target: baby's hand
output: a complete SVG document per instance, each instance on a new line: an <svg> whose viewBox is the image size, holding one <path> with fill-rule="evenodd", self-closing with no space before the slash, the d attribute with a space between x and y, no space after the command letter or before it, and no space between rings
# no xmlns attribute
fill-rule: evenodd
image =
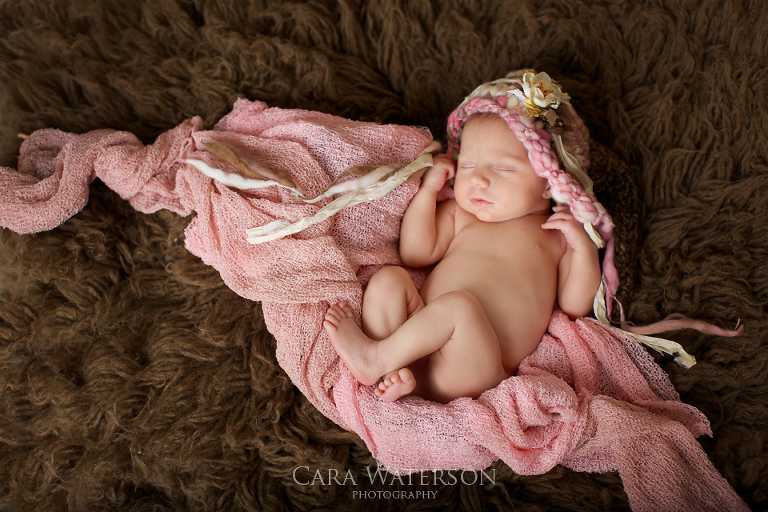
<svg viewBox="0 0 768 512"><path fill-rule="evenodd" d="M433 166L427 170L423 177L421 185L422 189L428 189L436 193L443 188L446 182L454 176L455 170L453 166L445 154L433 155Z"/></svg>
<svg viewBox="0 0 768 512"><path fill-rule="evenodd" d="M592 247L596 247L590 238L583 225L574 218L568 206L555 206L553 209L555 213L549 217L547 221L541 227L544 229L551 229L560 230L563 234L569 247L574 250L581 250Z"/></svg>

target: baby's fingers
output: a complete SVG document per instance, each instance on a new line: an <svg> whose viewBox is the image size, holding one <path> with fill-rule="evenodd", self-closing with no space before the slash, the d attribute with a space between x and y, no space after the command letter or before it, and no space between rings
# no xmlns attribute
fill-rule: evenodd
<svg viewBox="0 0 768 512"><path fill-rule="evenodd" d="M564 205L557 205L552 208L554 213L553 212L552 217L562 218L575 219L569 207Z"/></svg>
<svg viewBox="0 0 768 512"><path fill-rule="evenodd" d="M560 221L568 223L572 223L576 225L579 224L573 217L570 213L562 212L558 212L553 214L548 218L547 222L554 221Z"/></svg>
<svg viewBox="0 0 768 512"><path fill-rule="evenodd" d="M447 162L444 164L438 164L428 169L423 178L422 185L430 187L437 191L442 188L447 181L454 175L454 168Z"/></svg>
<svg viewBox="0 0 768 512"><path fill-rule="evenodd" d="M540 226L544 229L549 229L564 230L570 228L570 222L564 219L558 219L553 216L548 219L545 223Z"/></svg>
<svg viewBox="0 0 768 512"><path fill-rule="evenodd" d="M446 171L446 181L454 177L455 173L455 169L454 166L447 157L445 154L433 155L433 166L441 168Z"/></svg>
<svg viewBox="0 0 768 512"><path fill-rule="evenodd" d="M558 230L562 232L569 246L575 249L582 246L590 241L588 234L581 223L575 222L571 216L569 219L555 218L556 213L546 222L541 225L542 229L553 230Z"/></svg>

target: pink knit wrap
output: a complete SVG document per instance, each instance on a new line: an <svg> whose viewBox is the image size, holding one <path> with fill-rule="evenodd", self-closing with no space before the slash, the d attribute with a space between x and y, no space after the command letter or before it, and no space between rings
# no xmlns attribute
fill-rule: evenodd
<svg viewBox="0 0 768 512"><path fill-rule="evenodd" d="M370 387L360 385L337 357L321 324L329 305L346 299L359 314L364 283L381 266L400 264L397 244L400 220L419 184L407 183L381 199L343 210L335 216L295 235L255 246L245 241L245 229L279 219L305 217L324 205L303 203L288 191L274 186L250 191L234 190L203 175L185 161L190 157L226 168L203 144L212 141L232 146L267 167L285 172L306 194L317 194L349 167L411 162L432 140L426 129L355 122L313 112L267 108L264 103L239 100L232 111L211 130L204 130L196 117L161 135L153 145L145 146L129 133L104 130L77 135L51 130L35 131L22 147L18 171L0 167L0 224L22 233L52 229L77 212L87 202L89 182L98 177L143 213L166 208L185 216L197 212L186 230L187 248L219 271L226 284L243 297L261 302L266 323L277 342L277 360L298 388L324 415L360 436L383 466L396 473L435 469L482 469L499 457L519 474L538 474L562 464L579 471L620 471L631 506L637 510L747 510L743 502L711 463L694 437L711 433L707 419L694 407L681 403L669 379L642 347L622 332L587 318L573 322L557 310L538 349L521 364L519 372L475 400L464 398L442 405L411 396L390 404L378 400ZM417 283L424 279L424 272L411 271Z"/></svg>

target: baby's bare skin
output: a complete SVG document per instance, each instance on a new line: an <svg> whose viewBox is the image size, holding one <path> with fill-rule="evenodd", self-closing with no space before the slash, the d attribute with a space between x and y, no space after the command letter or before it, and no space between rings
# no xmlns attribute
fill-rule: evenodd
<svg viewBox="0 0 768 512"><path fill-rule="evenodd" d="M393 370L389 366L369 365L372 361L378 363L385 361L375 350L378 345L358 329L351 311L344 305L331 309L326 326L335 346L360 382L369 385L375 384L384 375L376 390L377 395L390 402L410 392L443 403L461 396L476 396L513 374L522 360L534 351L546 330L556 299L558 261L563 251L562 234L540 228L547 219L548 215L533 215L500 223L483 223L460 209L456 209L456 234L444 257L431 273L418 293L423 303L411 316L450 292L467 292L477 299L494 333L500 354L496 357L482 358L481 365L466 365L468 355L456 359L460 364L449 373L453 382L466 383L483 373L491 378L473 393L459 385L459 391L433 378L442 347L427 355L419 354L416 361L397 360L393 365L400 369ZM423 326L415 326L413 336L423 337L436 334L434 322L425 321ZM403 348L394 350L406 359L412 359ZM371 311L383 306L365 304ZM450 319L443 319L441 326L450 326ZM402 286L407 287L410 282L405 275ZM474 354L475 344L466 344ZM392 297L385 307L392 307ZM410 364L407 368L399 368L401 364Z"/></svg>
<svg viewBox="0 0 768 512"><path fill-rule="evenodd" d="M455 198L435 207L435 196L455 170L444 158L435 158L435 166L426 174L403 219L400 250L403 261L410 266L421 267L437 264L419 291L402 268L388 267L373 276L365 293L363 307L363 332L358 328L351 310L345 303L330 308L324 325L336 350L358 381L369 386L380 382L375 392L387 402L410 393L444 403L462 396L476 397L514 373L522 360L534 351L543 336L556 303L572 318L588 314L601 277L596 250L582 226L574 220L567 208L557 207L550 216L550 197L547 181L537 176L531 167L526 149L501 118L495 116L478 120L472 119L465 126L461 151L455 172Z"/></svg>
<svg viewBox="0 0 768 512"><path fill-rule="evenodd" d="M427 305L437 297L449 291L463 290L471 293L478 299L499 339L503 364L510 374L515 371L520 362L535 349L545 332L555 305L557 286L557 266L564 249L564 240L559 232L545 230L540 227L547 221L548 215L533 215L498 223L484 223L460 209L456 210L456 234L445 255L430 274L420 290L420 294Z"/></svg>

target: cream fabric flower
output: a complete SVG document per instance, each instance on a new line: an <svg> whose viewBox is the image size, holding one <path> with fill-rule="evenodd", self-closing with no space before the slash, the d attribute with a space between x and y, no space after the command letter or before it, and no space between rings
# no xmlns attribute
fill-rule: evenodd
<svg viewBox="0 0 768 512"><path fill-rule="evenodd" d="M527 70L520 79L522 87L523 100L528 110L529 115L536 118L544 115L549 125L552 126L557 122L557 115L553 110L558 108L563 98L563 94L559 85L551 79L549 75L543 72L536 74L531 70Z"/></svg>

